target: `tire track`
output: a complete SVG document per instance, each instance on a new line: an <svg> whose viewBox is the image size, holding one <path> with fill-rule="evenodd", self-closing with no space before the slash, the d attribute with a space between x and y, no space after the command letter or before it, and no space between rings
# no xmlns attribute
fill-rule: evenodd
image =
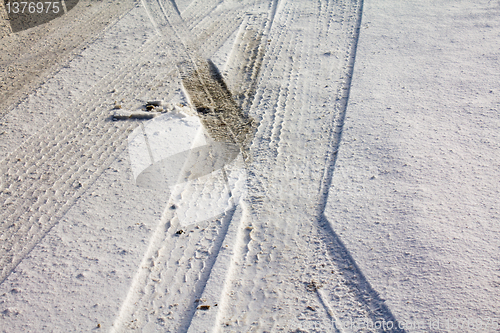
<svg viewBox="0 0 500 333"><path fill-rule="evenodd" d="M213 18L212 14L217 8L223 4L224 0L193 0L186 9L184 13L181 14L182 18L187 22L199 22L203 19L209 17L213 23ZM193 31L193 36L198 36L194 33L197 32L190 26L192 23L188 24L188 28ZM202 17L200 14L200 9L206 11L207 15Z"/></svg>
<svg viewBox="0 0 500 333"><path fill-rule="evenodd" d="M320 188L320 204L318 208L317 220L319 229L319 238L323 239L324 244L338 270L348 282L343 290L338 290L330 288L325 289L325 293L330 300L343 299L349 299L352 304L362 304L373 324L379 320L383 320L394 323L394 328L390 331L404 332L399 326L396 319L375 290L370 285L333 228L331 223L323 216L333 173L341 136L348 99L354 65L359 29L361 25L361 16L363 3L361 0L357 8L353 7L359 14L355 25L349 33L355 38L347 45L351 55L344 58L344 83L339 87L336 100L336 116L330 131L330 142L336 142L335 146L327 153L326 166ZM337 319L345 323L351 318L340 312ZM327 29L331 29L331 21ZM348 7L345 12L350 12Z"/></svg>
<svg viewBox="0 0 500 333"><path fill-rule="evenodd" d="M206 312L199 305L211 305L211 328L233 331L297 329L332 331L332 320L394 318L371 288L322 214L340 138L350 82L362 2L345 0L340 2L320 1L303 5L290 2L281 5L273 19L264 26L271 28L271 52L265 52L265 39L260 38L261 17L245 21L251 28L235 46L248 56L247 62L235 71L245 85L241 105L253 98L249 114L262 120L251 150L254 163L249 165L249 198L243 203L244 213L229 212L221 218L184 229L180 235L175 210L166 209L114 329L131 329L183 331L194 329ZM6 160L0 191L0 199L10 211L1 220L12 222L6 232L12 236L1 239L0 259L13 268L44 234L125 147L127 133L136 122L108 122L109 97L101 92L117 86L131 99L171 76L170 85L180 83L172 75L174 64L164 64L164 48L172 48L170 44L153 39L159 43L153 49L143 48L144 54L131 60L130 68L123 66L117 78L107 78L88 91L89 100L44 128L49 145L45 145L32 138ZM326 92L316 84L304 84L311 75L325 75L325 68L331 69L333 87ZM214 174L212 179L199 187L183 189L178 195L186 195L199 191L214 198L218 174ZM328 55L312 42L330 36L336 36L336 51ZM206 20L202 21L212 35L231 36L223 27ZM228 259L224 245L230 245L228 238L234 240L234 257L227 272ZM217 307L206 297L215 290L225 290ZM312 27L316 37L301 41L301 27ZM298 55L296 63L291 62L280 67L275 63L289 54ZM287 77L287 81L274 85L275 77ZM207 52L215 52L216 46L207 45ZM220 283L209 283L223 273ZM18 244L8 243L10 238L17 239ZM127 90L123 84L134 82ZM239 11L227 11L229 17ZM219 48L225 38L219 38ZM275 2L269 6L278 8Z"/></svg>
<svg viewBox="0 0 500 333"><path fill-rule="evenodd" d="M175 235L180 227L176 215L167 209L146 253L120 314L114 325L114 331L138 329L149 329L175 331L187 331L193 317L197 311L197 307L203 305L204 299L200 297L212 272L212 268L218 258L232 218L233 211L229 211L222 219L217 219L201 230L194 228L183 229L189 236L185 239ZM211 78L205 76L204 64L200 63L196 54L191 54L188 36L180 34L179 38L186 46L187 60L195 63L180 71L185 71L190 81L184 83L185 89L189 91L193 104L198 110L211 108L229 111L234 106L223 104L219 105L217 99L220 94L212 83ZM213 173L214 180L202 182L197 190L216 197L219 191L213 191L218 175ZM231 115L224 113L216 114L233 129L239 127L231 124ZM191 198L192 194L185 189L179 195L173 192L172 197ZM165 9L167 21L175 14ZM190 69L195 68L195 78L190 78ZM252 65L245 65L256 67L260 61L252 59ZM233 134L229 139L239 141L238 136ZM250 51L255 53L259 45L255 45ZM207 126L209 133L213 126L208 122ZM158 8L152 18L159 17ZM211 133L217 141L219 135ZM207 306L217 307L216 302ZM196 203L190 202L196 209ZM208 254L203 257L200 252ZM204 104L213 105L208 107ZM153 268L151 262L155 263Z"/></svg>
<svg viewBox="0 0 500 333"><path fill-rule="evenodd" d="M69 12L58 19L34 28L29 32L25 31L3 38L0 43L0 51L7 56L2 61L2 75L0 75L0 119L14 108L14 104L25 97L30 90L43 83L45 78L58 69L57 67L68 61L73 51L93 42L106 30L133 8L134 1L126 1L120 5L108 2L96 3L87 10L85 1L80 1L78 5ZM33 34L37 38L33 46L31 42ZM15 50L19 45L23 45L19 51ZM64 20L64 25L59 21Z"/></svg>
<svg viewBox="0 0 500 333"><path fill-rule="evenodd" d="M288 84L285 86L280 86L276 94L276 103L274 107L275 111L269 136L270 138L269 146L271 153L276 156L278 155L278 148L281 141L282 130L285 119L285 113L288 108L287 105L290 101L295 99L295 94L298 82L291 77L293 72L296 71L297 64L301 64L302 56L293 58L291 55L287 64L287 68L282 71L285 73L289 73L287 79ZM290 42L287 46L286 50L292 50L294 45L301 45L298 35L293 33L290 37ZM295 91L291 97L290 94L291 90ZM303 50L302 45L299 53Z"/></svg>
<svg viewBox="0 0 500 333"><path fill-rule="evenodd" d="M8 158L2 167L3 174L0 198L9 193L13 193L4 202L4 209L1 215L2 221L2 250L0 262L2 269L0 277L2 281L22 258L64 213L67 208L97 176L109 158L115 156L112 151L119 152L125 148L127 129L131 129L133 123L113 123L109 121L109 98L101 93L115 87L131 95L137 91L141 91L151 77L142 75L138 81L133 69L140 73L142 69L138 63L128 74L100 84L87 95L90 101L78 108L70 115L55 120L43 130L51 135L43 140L34 137ZM138 83L136 91L126 89L129 81ZM49 146L42 149L44 142L49 142ZM24 165L19 165L21 158L25 160ZM80 184L73 183L76 179L80 179ZM61 127L71 130L60 131ZM92 99L92 95L99 97ZM22 193L22 197L15 194ZM79 116L72 117L74 113Z"/></svg>
<svg viewBox="0 0 500 333"><path fill-rule="evenodd" d="M361 11L361 1L342 1L313 8L313 4L298 4L286 3L283 16L290 15L293 26L281 33L293 34L302 27L317 27L311 31L328 36L332 17L342 20L341 32L336 55L342 55L341 62L330 59L331 54L310 43L319 39L309 35L291 51L304 59L296 68L295 75L290 78L298 94L295 98L286 99L287 103L280 103L280 94L268 95L258 92L251 114L264 112L252 150L254 161L249 172L258 179L249 179L249 218L241 220L245 227L251 228L250 238L238 240L247 250L241 250L241 257L234 260L227 287L224 309L216 328L231 331L271 331L289 329L334 331L332 320L365 320L372 324L381 318L394 321L393 317L363 277L332 230L326 230L321 216L329 183L322 175L333 171L332 157L337 149L346 105ZM288 73L266 57L267 66L259 90L280 91L272 84L273 70L285 77ZM315 79L301 80L323 75L325 68L332 69L330 81L336 85L337 98L329 96L328 92L314 84ZM312 307L323 315L313 321L307 309ZM275 125L276 119L282 119L280 130ZM274 135L277 149L269 145ZM268 105L285 105L276 110ZM286 57L271 52L279 60ZM328 11L324 16L321 10L326 7ZM279 50L286 55L288 50Z"/></svg>
<svg viewBox="0 0 500 333"><path fill-rule="evenodd" d="M224 76L229 89L232 93L234 99L240 106L244 113L248 111L249 105L255 93L263 57L266 49L265 38L271 27L275 13L275 5L277 1L272 1L268 8L260 9L260 11L254 10L245 16L239 30L224 69Z"/></svg>
<svg viewBox="0 0 500 333"><path fill-rule="evenodd" d="M243 262L240 266L244 266L246 273L239 274L233 273L233 280L237 283L229 288L232 295L230 300L231 306L226 306L230 313L236 313L240 316L246 312L244 322L237 322L243 319L235 319L239 330L261 329L270 330L279 329L281 324L293 319L290 317L281 319L281 323L277 317L279 302L284 296L282 289L275 287L279 274L275 274L266 269L261 268L266 285L264 289L259 286L260 274L254 266L268 265L274 262L278 266L288 262L282 255L287 247L298 248L277 232L271 230L271 221L279 221L279 214L272 212L277 210L281 213L284 209L282 203L276 202L268 205L274 209L263 211L267 203L259 198L264 197L270 201L269 197L266 192L277 193L291 191L287 188L272 188L273 179L262 177L263 181L259 185L265 182L267 188L261 188L259 193L254 193L249 204L254 204L251 210L260 211L262 215L254 216L250 220L251 236L247 243L244 257L236 261ZM271 118L263 118L262 123L268 125L268 130L260 128L263 136L281 138L273 128L277 119L283 118L284 108L267 108L273 114ZM265 150L267 160L277 155L276 149L271 147L266 139L264 149L259 149L257 155ZM275 101L274 105L280 106L280 99L282 95L279 88L268 88L267 90L278 92L270 96L266 96L266 104L268 99ZM281 75L289 73L291 66L281 68L273 67L268 77L273 77L273 71L277 71ZM294 14L293 7L283 14L283 19L288 25ZM231 327L232 319L226 316L221 318L221 324ZM266 160L265 167L277 167L276 163ZM287 57L274 53L279 60ZM281 46L280 51L287 52L286 47ZM264 108L268 105L255 106L256 109ZM290 234L296 234L297 229L290 230ZM289 78L292 84L297 84L296 80ZM295 41L293 32L289 40ZM245 304L243 308L239 308L241 304ZM244 281L239 280L242 275ZM235 291L234 286L239 286ZM266 234L262 233L265 228ZM295 274L289 273L290 277Z"/></svg>
<svg viewBox="0 0 500 333"><path fill-rule="evenodd" d="M112 88L122 92L120 96L132 100L153 86L169 77L174 69L173 64L165 63L164 57L166 45L154 38L149 43L144 45L138 53L127 60L116 71L117 77L110 73L83 96L81 102L77 101L71 112L64 114L47 125L40 133L45 133L44 138L33 136L4 160L0 166L2 173L0 180L0 201L2 205L1 219L0 280L3 282L10 272L57 221L78 197L98 176L117 154L125 148L126 137L133 126L134 122L115 123L109 121L109 111L112 107L108 93ZM179 84L176 78L170 78L171 82Z"/></svg>

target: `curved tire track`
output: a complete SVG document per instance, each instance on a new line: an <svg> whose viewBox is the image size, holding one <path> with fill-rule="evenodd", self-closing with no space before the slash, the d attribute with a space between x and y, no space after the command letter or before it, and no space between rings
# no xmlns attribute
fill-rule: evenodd
<svg viewBox="0 0 500 333"><path fill-rule="evenodd" d="M44 82L47 77L68 61L74 51L92 43L105 31L130 10L136 4L132 1L126 1L120 5L109 2L94 3L90 7L87 1L80 1L76 8L59 18L53 21L16 34L12 34L0 39L0 50L3 54L0 78L0 118L12 110L15 104L33 89Z"/></svg>
<svg viewBox="0 0 500 333"><path fill-rule="evenodd" d="M245 205L247 213L241 219L234 257L223 288L222 303L217 319L210 324L217 331L268 331L293 330L334 331L334 322L365 321L373 327L377 320L395 321L394 317L363 276L327 221L322 217L334 164L346 107L362 7L362 1L317 1L317 8L311 3L305 4L284 3L278 19L274 24L281 29L270 33L271 47L264 60L262 73L250 114L260 119L260 124L252 149L254 162L249 167L248 199ZM315 84L315 77L322 78L326 77L330 87L321 87ZM293 62L287 66L283 63L287 56L293 57ZM366 328L358 332L380 331ZM309 35L302 32L310 27ZM315 44L320 40L326 44ZM274 80L277 76L285 80Z"/></svg>
<svg viewBox="0 0 500 333"><path fill-rule="evenodd" d="M245 19L233 47L225 73L239 103L248 107L249 114L261 122L251 148L251 163L247 165L249 197L224 217L192 229L184 239L174 235L179 226L174 213L167 210L152 241L115 325L115 331L152 329L175 331L276 331L280 330L347 331L342 328L335 328L335 322L364 321L372 325L379 319L395 321L391 313L366 280L324 216L323 212L340 138L347 101L361 15L362 2L348 0L337 2L323 0L313 3L274 2L267 14L272 13L264 25L259 24L258 13L251 19ZM312 77L326 78L332 86L320 88ZM204 184L201 189L210 193L210 184ZM212 310L206 311L200 304L210 305ZM358 332L370 332L375 330L362 329ZM309 28L308 35L301 33Z"/></svg>
<svg viewBox="0 0 500 333"><path fill-rule="evenodd" d="M175 65L164 61L166 44L157 37L152 39L113 72L106 76L89 90L66 112L46 125L40 132L27 140L0 164L1 175L0 182L0 201L2 208L0 215L0 281L4 281L10 272L57 221L83 192L126 146L128 132L135 126L133 122L110 122L111 101L113 96L108 93L113 90L120 91L120 97L130 100L163 82L169 85L179 83L175 73ZM200 22L196 27L202 29L208 22ZM230 26L218 28L225 31L230 30ZM226 11L224 15L230 15L232 11ZM208 41L199 41L202 46ZM223 40L219 39L219 45Z"/></svg>
<svg viewBox="0 0 500 333"><path fill-rule="evenodd" d="M150 243L149 248L135 277L127 298L122 306L121 312L114 325L114 330L118 332L139 329L178 331L187 331L198 306L202 303L199 299L211 274L214 263L223 249L222 245L231 222L234 209L229 211L222 217L196 227L182 228L188 236L177 235L180 225L175 213L167 209ZM184 52L185 61L194 63L188 65L188 70L180 69L188 73L192 65L199 76L199 81L210 85L200 68L203 64L199 62L195 44L186 33L174 31L170 33L178 33L178 39L187 48L177 52ZM162 35L168 35L162 29L171 30L170 16L175 14L153 2L147 9ZM214 191L217 177L223 177L215 172L212 179L195 186L194 190L203 192L216 199L219 191ZM241 50L260 54L264 51L259 51L261 44L246 40L241 45ZM214 87L206 86L200 98L201 102L215 98L218 93ZM252 71L259 66L261 60L253 55L251 62L244 62L245 66ZM188 198L192 195L186 187L179 195ZM233 31L228 32L226 26L223 36L230 36ZM225 40L222 36L214 35L218 40ZM245 85L250 89L251 82ZM232 14L241 14L233 10Z"/></svg>
<svg viewBox="0 0 500 333"><path fill-rule="evenodd" d="M319 1L304 3L277 1L258 11L259 1L247 1L244 6L225 6L222 1L200 2L187 7L182 16L189 24L189 30L199 38L191 43L207 57L216 52L241 23L226 73L230 86L238 87L237 100L260 124L251 149L253 162L247 165L249 197L222 217L186 229L178 236L179 224L172 210L166 209L115 325L116 331L140 330L195 331L209 328L215 331L266 331L291 330L334 331L332 321L366 320L372 323L381 318L394 321L393 316L366 280L323 214L345 114L363 0ZM2 208L0 231L0 281L4 280L20 261L125 147L128 133L136 122L109 122L110 97L108 91L117 89L130 99L163 82L168 88L180 84L175 74L173 63L165 63L165 48L180 52L171 41L155 37L119 68L115 77L109 75L95 85L66 113L43 128L40 135L32 137L1 163L0 201ZM215 191L218 175L214 173L212 180L193 189L217 199ZM149 13L160 22L164 14L157 8ZM322 82L326 75L330 87L319 86L315 80ZM209 313L198 306L211 304ZM243 15L247 10L254 10L250 18Z"/></svg>

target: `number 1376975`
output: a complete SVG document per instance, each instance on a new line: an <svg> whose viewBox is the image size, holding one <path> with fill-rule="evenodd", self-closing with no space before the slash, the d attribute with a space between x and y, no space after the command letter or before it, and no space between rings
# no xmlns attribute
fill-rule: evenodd
<svg viewBox="0 0 500 333"><path fill-rule="evenodd" d="M6 3L6 8L8 13L11 14L11 13L16 14L20 13L25 14L35 14L35 13L39 14L46 13L46 14L51 13L55 14L59 13L60 9L60 2L10 2L10 1Z"/></svg>

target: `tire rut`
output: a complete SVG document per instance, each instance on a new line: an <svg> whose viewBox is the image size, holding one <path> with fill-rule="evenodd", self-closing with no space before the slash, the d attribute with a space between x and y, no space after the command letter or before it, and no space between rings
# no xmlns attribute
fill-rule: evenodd
<svg viewBox="0 0 500 333"><path fill-rule="evenodd" d="M2 60L3 73L0 77L0 118L12 110L14 104L26 97L29 92L41 84L52 74L72 58L74 52L90 44L98 38L102 32L114 24L120 18L134 7L134 1L126 1L121 5L105 2L95 4L89 8L86 8L86 1L80 1L79 5L61 17L46 24L15 34L0 39L0 49L2 53L9 56L9 60ZM36 37L34 45L32 41ZM18 51L15 49L21 46Z"/></svg>
<svg viewBox="0 0 500 333"><path fill-rule="evenodd" d="M152 240L126 300L122 306L122 310L114 325L116 331L135 329L151 329L177 331L187 331L191 320L200 305L200 297L212 272L212 268L218 257L232 219L232 209L221 218L201 223L203 230L187 228L189 237L182 239L175 236L180 226L176 215L167 210ZM178 32L178 39L182 42L184 49L178 52L185 52L179 63L184 88L213 140L238 145L241 151L245 151L248 132L251 128L250 120L233 100L220 75L209 62L202 60L195 50L189 36ZM209 193L216 199L218 192L212 190L217 178L222 176L214 172L212 180L207 180L195 186L193 190ZM252 54L263 54L261 44L246 40L242 48ZM254 55L249 61L242 63L250 72L255 72L261 61ZM192 193L185 192L175 193L171 197L192 198ZM160 22L159 9L150 9L151 17ZM163 13L167 12L167 22L175 14L163 7ZM246 77L240 78L248 87L252 85ZM148 263L155 261L154 270ZM192 205L196 210L196 203L188 200ZM165 24L158 23L159 30ZM246 71L237 73L247 75ZM168 289L166 293L160 291ZM187 187L182 190L187 192Z"/></svg>
<svg viewBox="0 0 500 333"><path fill-rule="evenodd" d="M261 121L251 149L253 163L249 166L248 199L248 216L242 220L242 227L251 228L251 239L241 257L235 259L227 282L223 310L214 330L226 331L266 331L295 330L334 331L334 320L346 323L350 320L374 323L381 318L395 322L393 316L359 271L331 227L326 228L322 213L330 182L322 176L333 171L335 153L338 146L346 106L361 12L362 1L320 2L317 7L286 2L277 25L282 24L283 30L276 34L285 39L287 33L295 44L291 50L279 41L272 43L270 53L274 58L265 57L262 78L250 114ZM329 93L332 89L325 89L314 83L316 76L324 78L326 74L333 86L333 97ZM289 54L299 61L291 67L292 75L287 67L274 62L274 59L285 59ZM314 45L320 36L327 41L335 40L335 49L323 49L323 45ZM292 37L302 35L307 26L318 36L308 36L305 40ZM323 314L317 319L307 310L311 307ZM289 82L273 81L276 76L289 78ZM332 22L340 23L339 30L332 29ZM283 96L280 91L292 91L292 96ZM328 40L329 33L337 37ZM370 332L374 330L365 329L358 332Z"/></svg>
<svg viewBox="0 0 500 333"><path fill-rule="evenodd" d="M121 96L133 101L137 95L169 77L175 69L173 64L165 66L163 58L166 46L160 42L154 46L156 51L152 52L151 46L157 42L158 38L154 38L112 74L108 75L86 93L70 110L44 127L40 133L44 133L43 137L34 136L27 140L1 163L2 176L0 180L0 202L2 206L1 221L0 281L4 281L12 270L64 213L83 192L99 175L117 154L125 148L127 136L135 122L111 122L109 116L112 106L110 102L113 97L108 92L115 89L121 92ZM174 77L169 80L179 83ZM132 87L129 82L135 82Z"/></svg>

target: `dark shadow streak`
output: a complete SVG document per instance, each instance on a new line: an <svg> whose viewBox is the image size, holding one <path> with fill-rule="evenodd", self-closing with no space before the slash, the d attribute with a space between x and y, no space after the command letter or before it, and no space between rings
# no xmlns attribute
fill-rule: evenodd
<svg viewBox="0 0 500 333"><path fill-rule="evenodd" d="M357 300L367 305L370 311L371 319L375 322L384 320L386 322L392 322L394 327L390 332L404 333L391 311L377 292L370 284L344 244L341 240L324 214L338 154L343 130L335 132L336 127L343 128L352 79L362 17L363 7L363 0L360 0L360 4L358 18L354 35L351 56L347 65L350 70L347 74L346 82L344 87L345 91L345 95L336 102L340 104L339 109L341 113L338 122L333 124L332 135L332 141L337 143L332 149L327 157L327 165L325 175L322 182L320 192L321 203L318 211L317 222L332 259L341 270L346 278L348 285L354 286L357 291ZM379 331L386 331L382 329Z"/></svg>

